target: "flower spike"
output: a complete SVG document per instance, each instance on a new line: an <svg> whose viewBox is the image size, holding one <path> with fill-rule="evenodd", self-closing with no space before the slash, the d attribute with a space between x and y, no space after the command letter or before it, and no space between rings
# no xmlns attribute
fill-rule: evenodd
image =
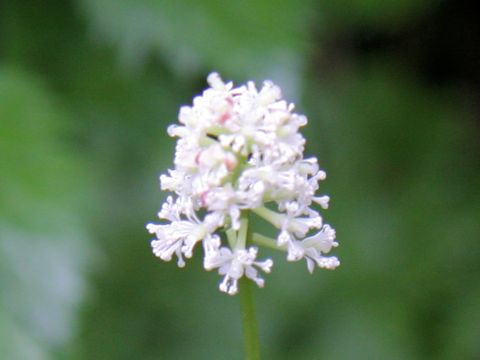
<svg viewBox="0 0 480 360"><path fill-rule="evenodd" d="M283 100L280 87L267 80L259 91L253 82L237 87L231 82L225 83L218 73L211 73L207 79L209 86L202 94L193 98L193 106L182 106L179 112L179 124L169 126L168 135L178 138L175 151L174 168L160 176L161 189L176 194L167 198L159 213L162 224L147 224L148 231L157 237L151 243L154 254L164 261L170 261L175 255L181 268L200 242L204 250L204 269L209 270L217 269L224 278L219 286L220 290L231 295L238 293L238 280L244 276L253 281L260 287L264 287L264 279L259 276L259 269L268 274L273 264L271 259L260 261L256 259L259 248L251 245L257 237L248 238L246 214L251 213L264 219L278 229L277 240L267 240L269 246L286 252L288 261L305 260L310 273L317 267L334 270L340 263L336 257L324 255L339 244L335 240L335 231L329 224L324 224L321 215L313 207L328 209L330 198L326 195L316 196L320 181L325 179L326 173L320 169L316 158L303 158L305 139L298 130L307 124L307 117L294 112L294 105Z"/></svg>

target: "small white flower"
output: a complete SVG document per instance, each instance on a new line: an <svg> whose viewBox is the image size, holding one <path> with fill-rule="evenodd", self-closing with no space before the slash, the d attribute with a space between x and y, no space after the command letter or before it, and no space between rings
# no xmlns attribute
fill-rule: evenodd
<svg viewBox="0 0 480 360"><path fill-rule="evenodd" d="M192 249L197 242L205 236L205 229L200 225L185 221L179 221L164 225L147 224L147 228L150 233L155 233L158 239L151 242L154 254L165 261L170 261L174 253L178 258L178 266L182 268L185 264L182 255L183 254L188 258L192 256Z"/></svg>
<svg viewBox="0 0 480 360"><path fill-rule="evenodd" d="M233 295L238 292L238 279L244 275L254 281L260 287L264 287L264 279L258 276L258 272L256 267L267 273L269 273L273 264L272 260L268 259L264 261L255 261L258 250L254 246L247 249L236 249L232 252L228 247L222 247L221 248L212 250L205 250L204 266L206 270L211 270L217 268L220 275L224 275L224 280L219 284L219 289L223 292Z"/></svg>
<svg viewBox="0 0 480 360"><path fill-rule="evenodd" d="M293 236L288 236L284 241L284 245L286 245L288 250L287 260L292 261L297 261L303 258L306 259L309 272L312 273L316 264L321 268L334 269L341 264L336 257L326 257L321 254L327 253L334 247L338 246L338 244L335 240L335 230L326 224L322 228L317 234L306 238L300 241L296 240Z"/></svg>
<svg viewBox="0 0 480 360"><path fill-rule="evenodd" d="M325 225L318 211L312 208L312 204L318 204L323 210L328 208L330 198L326 195L316 196L320 181L325 179L326 173L320 169L316 158L303 158L305 140L298 130L307 124L307 117L294 113L294 105L283 100L280 88L268 80L258 90L253 82L237 87L223 81L217 73L211 73L207 80L210 86L201 95L194 97L192 106L182 106L179 112L179 124L168 126L168 135L178 138L175 151L174 168L160 176L161 189L173 192L175 197L169 195L161 208L159 216L165 224L148 224L147 229L157 237L152 242L153 253L166 262L177 256L179 266L184 266L184 259L192 256L196 244L202 242L205 254L204 265L207 270L217 269L224 278L220 285L221 290L230 294L237 293L238 278L245 276L262 288L264 281L258 274L258 268L268 273L273 264L271 260L255 261L258 249L246 242L246 224L243 220L248 212L255 213L279 229L275 247L287 253L287 260L294 261L305 259L310 273L316 266L329 269L335 268L339 263L335 257L324 257L330 250L339 244L335 240L335 232L329 225ZM221 239L220 232L229 236Z"/></svg>
<svg viewBox="0 0 480 360"><path fill-rule="evenodd" d="M322 196L320 197L313 197L312 200L317 203L324 209L328 209L329 205L330 197L328 196Z"/></svg>

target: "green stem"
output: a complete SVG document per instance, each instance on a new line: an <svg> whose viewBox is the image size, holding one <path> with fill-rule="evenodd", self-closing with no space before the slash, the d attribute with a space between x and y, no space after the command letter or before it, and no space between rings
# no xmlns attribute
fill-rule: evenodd
<svg viewBox="0 0 480 360"><path fill-rule="evenodd" d="M248 218L248 212L242 212L240 222L240 228L238 232L236 246L237 248L244 249L247 247L247 243L251 240L249 235Z"/></svg>
<svg viewBox="0 0 480 360"><path fill-rule="evenodd" d="M226 231L226 234L227 238L230 248L232 248L232 249L236 246L237 240L237 235L236 231L231 228Z"/></svg>
<svg viewBox="0 0 480 360"><path fill-rule="evenodd" d="M246 360L260 360L260 349L257 325L256 316L254 296L252 286L252 281L244 275L239 281L239 291L244 339L245 357ZM252 234L251 229L248 225L248 221L249 211L242 212L241 223L241 227L238 233L238 240L244 248L251 244L252 240Z"/></svg>
<svg viewBox="0 0 480 360"><path fill-rule="evenodd" d="M261 360L257 326L256 319L255 306L252 288L252 282L244 276L239 280L240 286L240 292L239 292L241 307L241 313L244 337L245 359L248 360Z"/></svg>
<svg viewBox="0 0 480 360"><path fill-rule="evenodd" d="M253 243L272 249L277 250L284 251L288 248L285 246L278 246L276 240L258 233L253 233L251 238Z"/></svg>
<svg viewBox="0 0 480 360"><path fill-rule="evenodd" d="M282 220L284 219L284 215L278 213L265 207L260 207L252 210L253 212L273 225L278 228L281 228L282 224Z"/></svg>

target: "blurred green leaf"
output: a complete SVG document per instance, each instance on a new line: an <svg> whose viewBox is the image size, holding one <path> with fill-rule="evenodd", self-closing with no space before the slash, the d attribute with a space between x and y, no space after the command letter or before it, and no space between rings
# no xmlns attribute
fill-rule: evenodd
<svg viewBox="0 0 480 360"><path fill-rule="evenodd" d="M145 63L151 54L159 56L171 66L181 76L214 70L224 72L232 76L244 76L255 77L276 74L280 76L286 71L292 73L290 80L294 80L304 63L304 56L308 48L309 27L312 22L311 2L288 0L274 6L270 3L252 0L226 3L218 0L197 1L189 0L178 1L144 0L137 1L91 0L79 0L81 7L87 14L94 31L108 41L117 45L122 63L130 67L137 68Z"/></svg>
<svg viewBox="0 0 480 360"><path fill-rule="evenodd" d="M4 336L0 336L0 348L5 359L46 359L52 350L59 350L75 334L76 314L79 303L85 294L86 286L84 274L92 254L92 245L89 241L82 210L92 198L85 161L71 148L67 147L65 139L69 134L64 127L69 122L67 113L61 109L52 95L38 79L22 72L4 67L0 69L0 279L2 287L0 298L0 322Z"/></svg>

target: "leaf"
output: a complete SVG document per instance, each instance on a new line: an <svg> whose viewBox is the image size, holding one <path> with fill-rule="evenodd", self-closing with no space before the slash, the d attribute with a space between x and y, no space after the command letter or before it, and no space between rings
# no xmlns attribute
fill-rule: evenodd
<svg viewBox="0 0 480 360"><path fill-rule="evenodd" d="M122 62L129 67L137 68L143 65L151 54L161 58L181 75L194 74L204 69L221 71L230 75L256 77L291 71L297 78L302 68L305 54L308 49L308 30L311 20L310 1L299 2L292 0L283 1L279 4L250 0L246 1L225 3L217 0L197 1L149 1L79 0L81 7L87 15L95 33L117 46Z"/></svg>
<svg viewBox="0 0 480 360"><path fill-rule="evenodd" d="M82 220L82 208L85 202L91 199L91 189L86 174L88 169L81 157L73 154L73 149L67 147L65 141L66 132L61 128L71 120L40 81L30 76L11 69L0 68L0 281L2 285L0 296L0 321L2 325L0 343L2 357L9 359L46 359L52 350L59 350L71 337L75 329L76 312L86 290L85 273L93 248Z"/></svg>

